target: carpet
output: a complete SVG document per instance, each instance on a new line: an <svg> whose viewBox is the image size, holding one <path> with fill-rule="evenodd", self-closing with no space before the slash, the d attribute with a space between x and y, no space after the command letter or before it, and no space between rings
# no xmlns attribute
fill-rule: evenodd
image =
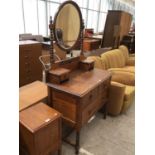
<svg viewBox="0 0 155 155"><path fill-rule="evenodd" d="M80 151L79 155L134 155L135 153L135 106L133 103L125 113L120 115L116 117L109 116L105 119L102 118L102 114L98 112L93 120L89 123L84 126L81 131L80 147ZM63 141L62 148L62 155L74 155L75 151L73 147L68 144L64 142ZM69 138L73 140L75 139L75 133L73 133Z"/></svg>

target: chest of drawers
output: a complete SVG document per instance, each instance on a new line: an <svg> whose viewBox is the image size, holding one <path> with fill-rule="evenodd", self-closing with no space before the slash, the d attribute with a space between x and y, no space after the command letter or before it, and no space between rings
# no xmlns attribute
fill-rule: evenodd
<svg viewBox="0 0 155 155"><path fill-rule="evenodd" d="M28 108L20 112L19 116L20 122L20 127L19 125L20 133L20 148L30 155L48 155L51 153L55 153L57 150L59 155L61 154L61 117L60 113L41 102ZM22 155L22 150L21 153Z"/></svg>
<svg viewBox="0 0 155 155"><path fill-rule="evenodd" d="M20 41L19 44L19 86L23 86L24 85L32 82L38 80L42 80L42 67L40 62L39 61L39 56L41 56L42 52L42 47L41 43L34 41Z"/></svg>
<svg viewBox="0 0 155 155"><path fill-rule="evenodd" d="M73 127L76 131L76 143L75 147L76 149L76 153L78 153L79 148L79 144L80 130L97 111L106 104L106 103L108 99L108 90L110 83L111 75L109 72L95 68L95 69L86 72L86 71L79 70L72 72L70 76L70 80L64 83L60 84L56 84L48 83L48 89L51 106L62 114L63 119L69 126Z"/></svg>

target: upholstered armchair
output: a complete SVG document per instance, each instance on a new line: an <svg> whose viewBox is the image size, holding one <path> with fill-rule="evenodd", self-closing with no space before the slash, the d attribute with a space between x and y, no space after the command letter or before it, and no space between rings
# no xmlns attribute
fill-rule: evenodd
<svg viewBox="0 0 155 155"><path fill-rule="evenodd" d="M122 71L133 72L134 74L135 70L135 65L134 67L135 62L134 57L130 57L127 55L128 54L123 51L125 50L116 49L114 50L113 50L106 52L102 54L101 55L102 63L103 63L106 70L115 71Z"/></svg>
<svg viewBox="0 0 155 155"><path fill-rule="evenodd" d="M117 115L121 113L124 113L129 107L133 102L134 100L135 91L135 87L134 86L124 85L124 84L112 81L111 82L109 93L109 101L107 105L107 110L109 114L113 115Z"/></svg>
<svg viewBox="0 0 155 155"><path fill-rule="evenodd" d="M119 50L121 50L126 60L126 64L130 66L134 66L135 64L135 54L129 54L128 48L124 45L120 45L119 48Z"/></svg>
<svg viewBox="0 0 155 155"><path fill-rule="evenodd" d="M91 56L86 59L94 60L95 62L95 67L98 68L107 70L111 72L112 74L112 79L110 87L109 96L109 102L107 107L108 111L109 114L113 115L117 115L121 113L126 111L131 104L133 103L135 90L135 80L134 61L135 61L133 56L131 59L126 50L120 49L116 49L104 53L100 56L102 57L96 56Z"/></svg>

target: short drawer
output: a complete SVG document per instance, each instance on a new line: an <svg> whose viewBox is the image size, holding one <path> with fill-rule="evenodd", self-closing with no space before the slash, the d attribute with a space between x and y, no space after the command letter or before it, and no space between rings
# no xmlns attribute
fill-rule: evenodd
<svg viewBox="0 0 155 155"><path fill-rule="evenodd" d="M99 91L99 86L98 86L93 90L91 91L82 98L82 106L83 108L87 106L89 104L90 104L96 100L99 96L98 96L100 89Z"/></svg>
<svg viewBox="0 0 155 155"><path fill-rule="evenodd" d="M87 105L87 107L85 107L82 113L82 124L85 124L93 115L99 108L101 104L101 99L99 98L97 99L95 100L97 101L92 102L92 103Z"/></svg>
<svg viewBox="0 0 155 155"><path fill-rule="evenodd" d="M53 90L52 94L53 100L63 101L66 102L74 104L76 103L76 98L75 98L72 96L66 93L64 93L56 91Z"/></svg>
<svg viewBox="0 0 155 155"><path fill-rule="evenodd" d="M65 118L74 122L76 122L77 109L76 100L75 98L67 94L59 92L53 91L52 92L52 96L53 100L52 105L53 103L53 108L60 112Z"/></svg>
<svg viewBox="0 0 155 155"><path fill-rule="evenodd" d="M69 120L67 121L76 122L76 117L77 113L76 115L77 109L77 108L75 104L68 103L63 101L53 100L52 105L53 103L53 108L60 112L63 116L63 118Z"/></svg>

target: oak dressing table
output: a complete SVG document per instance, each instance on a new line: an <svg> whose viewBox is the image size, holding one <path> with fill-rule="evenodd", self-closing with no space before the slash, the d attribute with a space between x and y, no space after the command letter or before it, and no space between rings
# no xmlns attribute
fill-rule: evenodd
<svg viewBox="0 0 155 155"><path fill-rule="evenodd" d="M74 129L76 132L76 140L75 144L72 143L65 138L64 140L75 147L75 153L78 154L80 145L80 133L81 129L96 112L104 106L105 106L108 100L108 90L110 83L111 78L111 74L107 71L99 69L94 69L94 61L87 61L83 54L83 34L84 24L82 20L82 15L79 6L73 1L67 1L61 4L56 14L53 22L51 17L49 26L51 39L50 56L49 63L43 61L43 55L40 59L43 65L46 76L46 81L48 88L48 97L49 105L61 113L62 113L63 122ZM80 56L76 57L71 57L64 60L59 61L55 61L54 57L53 46L54 41L59 47L64 50L68 53L71 53L74 48L80 41L81 51Z"/></svg>

